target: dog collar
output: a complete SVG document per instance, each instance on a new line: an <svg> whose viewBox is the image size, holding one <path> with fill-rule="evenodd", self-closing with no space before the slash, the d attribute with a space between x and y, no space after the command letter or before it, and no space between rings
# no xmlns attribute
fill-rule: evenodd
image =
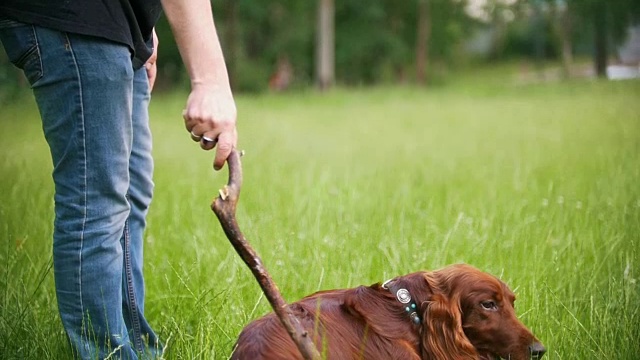
<svg viewBox="0 0 640 360"><path fill-rule="evenodd" d="M403 306L405 311L413 323L417 325L421 324L421 319L418 313L418 309L417 305L415 301L411 296L410 292L405 288L394 282L395 279L391 279L386 281L382 284L382 288L387 290L394 294L396 298Z"/></svg>

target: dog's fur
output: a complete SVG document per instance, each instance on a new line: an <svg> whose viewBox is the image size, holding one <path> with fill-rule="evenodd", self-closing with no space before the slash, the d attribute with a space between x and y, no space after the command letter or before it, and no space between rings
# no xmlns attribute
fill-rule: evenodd
<svg viewBox="0 0 640 360"><path fill-rule="evenodd" d="M544 348L536 338L517 318L513 307L515 296L505 283L494 277L467 265L453 265L434 272L418 272L393 279L389 284L408 290L416 304L421 321L417 323L412 322L402 303L397 299L395 294L379 283L366 287L318 292L290 305L293 311L313 338L317 347L325 359L415 359L494 359L499 358L521 360L541 357L544 353ZM276 316L272 313L250 323L241 333L231 358L249 360L302 359L301 355Z"/></svg>

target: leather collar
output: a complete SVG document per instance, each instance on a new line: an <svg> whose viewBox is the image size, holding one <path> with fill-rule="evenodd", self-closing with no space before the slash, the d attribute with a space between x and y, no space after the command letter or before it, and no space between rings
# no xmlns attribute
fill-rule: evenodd
<svg viewBox="0 0 640 360"><path fill-rule="evenodd" d="M416 325L420 325L422 321L420 316L418 312L418 307L415 301L412 297L409 291L405 288L401 286L398 281L394 278L386 281L382 284L382 288L387 290L394 294L397 300L403 305L405 313L409 316L410 320Z"/></svg>

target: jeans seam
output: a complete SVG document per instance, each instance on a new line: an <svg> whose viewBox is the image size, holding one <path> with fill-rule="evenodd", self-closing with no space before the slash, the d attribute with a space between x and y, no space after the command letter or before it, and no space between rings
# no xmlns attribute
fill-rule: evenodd
<svg viewBox="0 0 640 360"><path fill-rule="evenodd" d="M35 41L35 46L37 53L38 51L37 57L39 64L38 68L39 72L38 77L34 82L44 77L44 69L42 61L42 56L40 52L40 46L35 26L32 26L32 30ZM75 63L75 58L74 61Z"/></svg>
<svg viewBox="0 0 640 360"><path fill-rule="evenodd" d="M143 351L141 336L141 329L137 311L137 307L133 281L133 276L131 266L131 257L129 225L129 220L126 219L123 236L124 240L124 265L128 300L127 304L131 318L131 322L133 334L133 342L136 350ZM127 197L129 199L128 194Z"/></svg>
<svg viewBox="0 0 640 360"><path fill-rule="evenodd" d="M84 104L82 88L82 77L81 77L74 50L69 37L67 33L64 33L65 39L69 47L72 60L75 68L78 81L79 105L81 121L79 123L81 135L81 140L82 157L83 161L81 170L83 174L83 197L82 202L83 216L80 237L80 250L78 255L79 265L78 271L79 275L79 300L81 312L81 317L84 330L83 332L86 339L85 346L88 346L89 339L88 324L85 324L85 314L82 294L82 258L84 243L84 238L86 229L87 215L87 168L86 163L87 159L85 131L84 127L85 123L84 109L83 104Z"/></svg>

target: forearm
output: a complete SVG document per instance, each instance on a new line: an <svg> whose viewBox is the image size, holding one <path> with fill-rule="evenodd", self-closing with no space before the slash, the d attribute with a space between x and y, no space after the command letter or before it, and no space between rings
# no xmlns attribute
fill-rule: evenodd
<svg viewBox="0 0 640 360"><path fill-rule="evenodd" d="M162 0L163 7L170 24L182 58L190 78L192 87L209 86L229 88L229 80L223 54L217 34L211 10L210 0Z"/></svg>
<svg viewBox="0 0 640 360"><path fill-rule="evenodd" d="M236 122L237 113L222 51L215 27L209 0L162 0L163 7L170 24L182 58L191 80L191 90L183 114L186 129L191 133L192 140L199 142L201 147L206 150L210 150L216 147L216 153L214 161L214 167L217 171L223 166L232 149L236 146L237 139Z"/></svg>

